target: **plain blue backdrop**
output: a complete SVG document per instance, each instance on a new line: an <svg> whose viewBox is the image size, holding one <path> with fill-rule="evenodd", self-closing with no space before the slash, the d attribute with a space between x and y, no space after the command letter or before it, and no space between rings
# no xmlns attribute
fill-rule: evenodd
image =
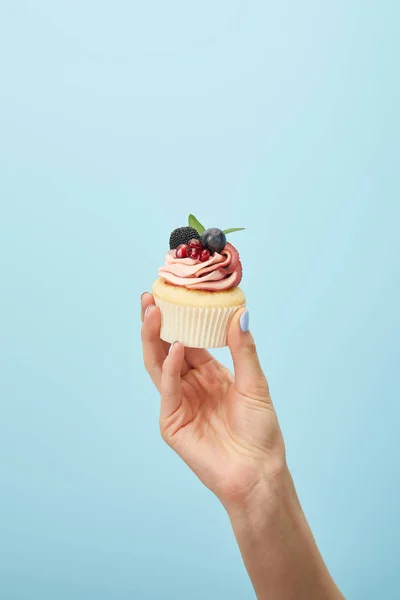
<svg viewBox="0 0 400 600"><path fill-rule="evenodd" d="M208 226L247 228L231 236L241 253L252 326L286 440L288 459L305 511L325 559L344 593L353 600L390 600L400 597L399 455L399 101L399 2L386 0L284 1L201 0L102 1L4 0L0 10L0 600L242 600L254 597L226 516L216 499L159 438L158 396L141 364L139 295L150 287L168 244L168 234L193 212ZM222 348L215 354L230 365L229 352Z"/></svg>

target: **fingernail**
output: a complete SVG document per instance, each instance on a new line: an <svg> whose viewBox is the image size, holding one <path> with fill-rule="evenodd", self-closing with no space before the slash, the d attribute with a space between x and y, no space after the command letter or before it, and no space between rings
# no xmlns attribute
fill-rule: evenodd
<svg viewBox="0 0 400 600"><path fill-rule="evenodd" d="M169 354L172 352L174 346L177 342L176 341L172 343L169 349L168 355Z"/></svg>
<svg viewBox="0 0 400 600"><path fill-rule="evenodd" d="M249 329L249 312L247 309L240 317L240 327L242 331L243 332L247 332Z"/></svg>
<svg viewBox="0 0 400 600"><path fill-rule="evenodd" d="M152 305L147 306L147 308L145 310L144 317L146 317L146 316L149 311L149 309L153 308L155 306L151 304Z"/></svg>

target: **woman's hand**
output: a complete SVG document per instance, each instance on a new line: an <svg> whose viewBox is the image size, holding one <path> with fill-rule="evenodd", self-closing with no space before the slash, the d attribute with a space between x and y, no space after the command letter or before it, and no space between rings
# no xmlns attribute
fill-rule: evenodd
<svg viewBox="0 0 400 600"><path fill-rule="evenodd" d="M213 491L227 508L246 502L261 486L272 491L274 478L285 468L285 454L283 440L270 396L267 382L259 363L253 338L248 329L248 312L244 309L237 312L230 323L228 341L234 364L235 377L207 351L202 349L185 348L177 342L171 346L160 339L161 316L151 294L145 293L142 297L142 340L145 366L161 395L160 427L163 438L182 458L208 488Z"/></svg>
<svg viewBox="0 0 400 600"><path fill-rule="evenodd" d="M184 460L198 476L219 498L226 508L247 569L259 600L343 600L320 554L302 510L286 463L283 439L269 393L268 384L259 363L253 339L248 329L248 313L244 308L234 315L229 326L228 341L234 364L235 377L206 350L187 348L176 342L171 346L160 339L161 316L150 293L142 295L142 336L144 360L146 367L161 395L160 427L163 438Z"/></svg>

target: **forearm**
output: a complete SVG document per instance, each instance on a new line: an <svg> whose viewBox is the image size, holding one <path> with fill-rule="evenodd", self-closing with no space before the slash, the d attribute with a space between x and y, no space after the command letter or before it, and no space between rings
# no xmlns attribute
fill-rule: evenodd
<svg viewBox="0 0 400 600"><path fill-rule="evenodd" d="M228 507L228 512L243 559L259 600L343 600L343 596L334 583L317 547L297 497L288 469L274 481L273 490L269 484L259 486L248 500L239 506Z"/></svg>

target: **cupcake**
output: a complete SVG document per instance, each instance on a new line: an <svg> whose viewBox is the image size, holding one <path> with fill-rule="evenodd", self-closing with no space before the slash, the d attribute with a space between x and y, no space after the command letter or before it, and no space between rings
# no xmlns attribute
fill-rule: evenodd
<svg viewBox="0 0 400 600"><path fill-rule="evenodd" d="M161 339L171 343L178 341L188 347L208 348L227 346L227 333L230 320L234 313L246 304L246 299L242 290L238 287L242 277L242 267L238 252L235 247L226 241L226 235L244 228L237 228L222 230L216 228L206 229L193 215L189 215L188 226L175 229L170 236L170 248L165 257L165 264L158 269L159 278L154 282L152 290L155 301L161 312Z"/></svg>

